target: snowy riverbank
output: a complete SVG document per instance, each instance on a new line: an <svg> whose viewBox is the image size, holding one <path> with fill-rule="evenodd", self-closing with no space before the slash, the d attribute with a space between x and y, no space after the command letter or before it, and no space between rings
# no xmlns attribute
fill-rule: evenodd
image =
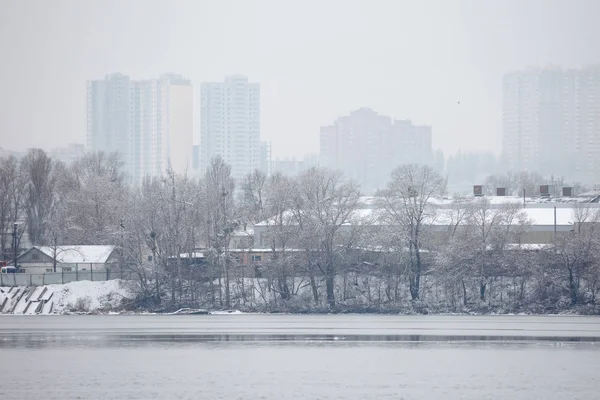
<svg viewBox="0 0 600 400"><path fill-rule="evenodd" d="M473 306L459 310L442 307L429 306L425 304L407 304L375 308L358 305L339 305L333 309L302 304L292 303L293 307L283 307L290 304L281 304L278 308L269 303L247 305L237 304L230 310L220 310L201 308L167 308L159 310L132 309L135 295L134 283L130 281L112 280L94 282L86 281L31 287L0 287L0 314L9 315L50 315L73 314L123 314L127 315L148 314L165 314L176 315L264 313L281 314L377 314L400 315L519 315L599 315L598 306L588 305L550 309L539 306L531 305L519 309L496 307L491 307L487 305Z"/></svg>
<svg viewBox="0 0 600 400"><path fill-rule="evenodd" d="M35 315L63 314L68 313L89 313L117 311L122 309L121 305L124 299L132 298L129 282L120 280L111 280L109 281L81 281L64 284L59 284L30 287L0 287L0 314Z"/></svg>

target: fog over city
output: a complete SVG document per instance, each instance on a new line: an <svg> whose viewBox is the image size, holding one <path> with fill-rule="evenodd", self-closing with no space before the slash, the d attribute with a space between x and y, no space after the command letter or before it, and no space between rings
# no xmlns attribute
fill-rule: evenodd
<svg viewBox="0 0 600 400"><path fill-rule="evenodd" d="M366 399L598 399L600 317L600 0L0 0L0 374L2 399Z"/></svg>
<svg viewBox="0 0 600 400"><path fill-rule="evenodd" d="M596 16L600 14L600 2L586 1L337 1L84 1L0 1L0 86L0 148L21 151L33 146L48 150L74 143L86 144L86 82L118 72L138 80L158 78L162 73L175 72L191 80L194 90L194 144L200 139L200 83L223 80L226 75L241 74L260 85L260 138L271 142L273 158L291 156L302 158L306 153L319 153L319 128L361 107L369 107L381 114L432 127L433 149L442 149L447 157L456 151L489 150L498 156L501 151L503 74L531 66L557 65L566 68L582 68L600 61L600 49L593 40L600 36Z"/></svg>

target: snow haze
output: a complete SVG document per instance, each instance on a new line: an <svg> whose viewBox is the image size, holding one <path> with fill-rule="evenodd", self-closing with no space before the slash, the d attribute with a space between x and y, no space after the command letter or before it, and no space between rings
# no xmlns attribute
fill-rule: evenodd
<svg viewBox="0 0 600 400"><path fill-rule="evenodd" d="M298 156L319 151L319 128L360 107L370 107L382 114L433 126L433 146L449 154L459 149L500 151L502 123L502 78L505 73L532 65L543 67L552 64L576 68L599 63L600 49L596 42L600 34L600 2L592 0L564 1L549 0L507 1L275 1L158 1L1 0L0 7L0 131L1 147L18 150L33 146L48 149L73 143L85 143L86 115L86 80L103 78L108 73L121 72L135 79L150 79L172 70L192 80L196 96L194 140L198 142L200 109L198 95L201 82L222 80L225 75L240 73L261 84L261 140L271 140L274 156Z"/></svg>

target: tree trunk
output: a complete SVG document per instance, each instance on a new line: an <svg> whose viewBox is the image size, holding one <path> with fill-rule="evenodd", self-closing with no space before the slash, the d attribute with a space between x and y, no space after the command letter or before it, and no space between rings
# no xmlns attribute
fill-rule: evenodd
<svg viewBox="0 0 600 400"><path fill-rule="evenodd" d="M159 286L159 280L158 275L155 271L155 280L156 300L155 300L157 305L160 305L161 301L160 291Z"/></svg>
<svg viewBox="0 0 600 400"><path fill-rule="evenodd" d="M227 309L231 309L230 285L229 269L227 261L226 260L225 265L225 305Z"/></svg>
<svg viewBox="0 0 600 400"><path fill-rule="evenodd" d="M480 283L480 299L481 301L485 301L485 296L486 292L487 284L484 280L481 280Z"/></svg>
<svg viewBox="0 0 600 400"><path fill-rule="evenodd" d="M414 301L419 299L419 290L418 277L413 273L410 279L410 289L411 299Z"/></svg>
<svg viewBox="0 0 600 400"><path fill-rule="evenodd" d="M278 289L280 293L282 301L283 300L289 300L291 296L290 297L290 292L286 277L285 276L282 276L278 277Z"/></svg>
<svg viewBox="0 0 600 400"><path fill-rule="evenodd" d="M171 299L172 303L175 303L176 296L175 293L175 286L176 288L175 282L175 278L172 273L171 278Z"/></svg>
<svg viewBox="0 0 600 400"><path fill-rule="evenodd" d="M316 280L311 270L310 275L310 283L313 295L313 298L316 306L317 305L319 304L319 300L318 289L316 284Z"/></svg>
<svg viewBox="0 0 600 400"><path fill-rule="evenodd" d="M462 280L461 283L462 283L463 295L463 304L466 308L468 299L467 295L467 291L466 286L464 280Z"/></svg>
<svg viewBox="0 0 600 400"><path fill-rule="evenodd" d="M335 307L335 295L334 291L335 277L335 269L332 262L328 261L326 268L326 284L327 302L330 307Z"/></svg>
<svg viewBox="0 0 600 400"><path fill-rule="evenodd" d="M420 281L421 265L421 261L418 243L418 239L414 238L411 242L411 247L410 251L414 253L414 259L412 255L411 265L410 289L411 299L414 301L419 299L420 293Z"/></svg>
<svg viewBox="0 0 600 400"><path fill-rule="evenodd" d="M571 302L572 305L576 305L578 301L577 285L576 285L573 272L573 268L568 268L569 276L569 288L570 292Z"/></svg>
<svg viewBox="0 0 600 400"><path fill-rule="evenodd" d="M219 305L222 309L223 305L222 290L222 282L223 276L222 278L222 273L219 274L218 282L218 286L219 292L218 290L219 298Z"/></svg>
<svg viewBox="0 0 600 400"><path fill-rule="evenodd" d="M329 276L327 276L326 281L327 301L328 305L331 307L335 307L334 285L334 278Z"/></svg>

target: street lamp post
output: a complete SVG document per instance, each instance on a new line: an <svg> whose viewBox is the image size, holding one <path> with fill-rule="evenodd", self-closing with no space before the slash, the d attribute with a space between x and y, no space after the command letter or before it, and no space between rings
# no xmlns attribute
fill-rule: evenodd
<svg viewBox="0 0 600 400"><path fill-rule="evenodd" d="M18 248L17 229L17 223L15 222L13 226L13 231L12 235L13 237L13 247L14 265L15 270L17 267L17 259L18 251L17 246Z"/></svg>
<svg viewBox="0 0 600 400"><path fill-rule="evenodd" d="M120 254L121 258L120 263L120 279L123 279L123 273L124 253L124 238L125 222L123 218L121 218L120 221L120 227L121 245Z"/></svg>

